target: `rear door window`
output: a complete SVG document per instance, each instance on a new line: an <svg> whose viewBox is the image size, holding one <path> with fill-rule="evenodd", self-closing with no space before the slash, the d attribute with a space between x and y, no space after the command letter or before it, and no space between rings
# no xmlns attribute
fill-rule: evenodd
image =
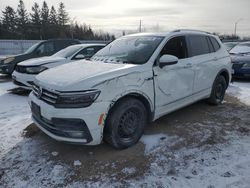
<svg viewBox="0 0 250 188"><path fill-rule="evenodd" d="M205 37L207 36L197 35L190 35L189 37L188 35L190 49L191 53L191 56L196 56L210 53L210 50L207 38Z"/></svg>
<svg viewBox="0 0 250 188"><path fill-rule="evenodd" d="M51 55L53 54L55 49L54 48L54 43L52 42L45 42L43 43L36 49L36 53L39 55Z"/></svg>
<svg viewBox="0 0 250 188"><path fill-rule="evenodd" d="M209 37L216 52L217 51L220 49L220 45L217 40L213 37Z"/></svg>
<svg viewBox="0 0 250 188"><path fill-rule="evenodd" d="M215 52L215 50L209 37L207 37L206 36L207 40L210 50L211 54L213 52Z"/></svg>

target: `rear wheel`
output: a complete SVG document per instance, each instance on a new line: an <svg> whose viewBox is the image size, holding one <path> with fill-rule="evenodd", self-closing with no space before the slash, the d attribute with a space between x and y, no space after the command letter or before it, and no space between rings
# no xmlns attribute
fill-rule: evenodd
<svg viewBox="0 0 250 188"><path fill-rule="evenodd" d="M142 135L144 130L144 128L147 122L147 112L145 107L143 103L140 101L136 99L132 98L125 98L120 101L119 100L111 110L107 118L106 124L104 130L104 140L106 141L114 147L118 149L123 149L129 147L138 142L138 141Z"/></svg>
<svg viewBox="0 0 250 188"><path fill-rule="evenodd" d="M208 102L212 104L217 105L221 104L224 99L225 93L227 86L227 84L224 76L221 75L217 77L214 83L210 97L208 100Z"/></svg>

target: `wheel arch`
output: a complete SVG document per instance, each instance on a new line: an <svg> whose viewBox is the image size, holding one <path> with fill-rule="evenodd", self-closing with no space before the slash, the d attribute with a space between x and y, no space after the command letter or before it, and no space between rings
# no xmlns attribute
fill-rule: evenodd
<svg viewBox="0 0 250 188"><path fill-rule="evenodd" d="M223 76L225 78L227 85L228 88L230 81L230 75L227 69L222 69L222 71L221 69L217 75L215 81L219 76Z"/></svg>
<svg viewBox="0 0 250 188"><path fill-rule="evenodd" d="M153 119L154 113L152 112L154 112L153 108L154 110L153 104L149 97L145 94L141 92L137 91L132 91L125 93L121 95L120 95L113 99L110 105L108 110L107 115L108 116L112 110L116 105L119 101L124 100L130 98L134 98L142 102L144 105L148 113L148 122L151 122Z"/></svg>

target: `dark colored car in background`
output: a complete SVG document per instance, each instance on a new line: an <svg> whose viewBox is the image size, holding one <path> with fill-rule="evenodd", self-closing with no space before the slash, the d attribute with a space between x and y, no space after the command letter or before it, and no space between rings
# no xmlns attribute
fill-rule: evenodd
<svg viewBox="0 0 250 188"><path fill-rule="evenodd" d="M224 44L227 50L228 51L229 51L238 44L240 43L238 42L226 42L222 43Z"/></svg>
<svg viewBox="0 0 250 188"><path fill-rule="evenodd" d="M230 54L232 59L233 67L233 74L232 76L236 78L250 78L250 42L242 42L230 50Z"/></svg>
<svg viewBox="0 0 250 188"><path fill-rule="evenodd" d="M16 66L18 63L28 59L41 57L46 56L50 56L54 54L62 49L74 44L78 44L82 43L78 40L74 39L52 39L50 40L42 41L31 46L25 53L11 56L1 60L0 63L0 73L4 74L8 74L10 75L14 71Z"/></svg>

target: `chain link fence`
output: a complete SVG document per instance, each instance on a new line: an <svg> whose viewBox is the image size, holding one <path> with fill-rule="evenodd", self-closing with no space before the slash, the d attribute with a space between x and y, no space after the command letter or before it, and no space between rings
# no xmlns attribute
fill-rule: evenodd
<svg viewBox="0 0 250 188"><path fill-rule="evenodd" d="M40 41L38 40L0 40L0 55L12 55L19 54L24 52L30 47L36 43Z"/></svg>
<svg viewBox="0 0 250 188"><path fill-rule="evenodd" d="M0 54L1 56L14 55L23 53L30 47L36 43L42 41L40 40L0 40ZM102 41L82 40L81 43L109 43L106 41Z"/></svg>

